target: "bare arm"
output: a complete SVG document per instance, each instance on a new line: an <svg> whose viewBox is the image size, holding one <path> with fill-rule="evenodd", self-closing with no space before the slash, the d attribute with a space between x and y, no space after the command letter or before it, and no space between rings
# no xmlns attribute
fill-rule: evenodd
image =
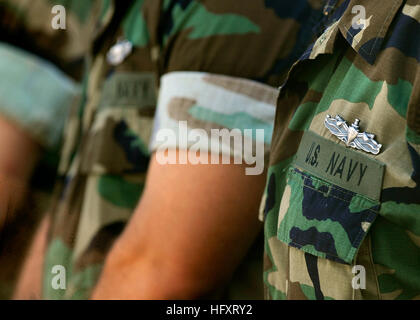
<svg viewBox="0 0 420 320"><path fill-rule="evenodd" d="M100 281L93 295L93 299L190 299L203 297L222 286L228 279L245 254L260 229L257 213L266 176L246 176L244 165L159 165L152 156L146 188L142 198L131 221L109 255Z"/></svg>
<svg viewBox="0 0 420 320"><path fill-rule="evenodd" d="M13 214L13 211L22 203L30 177L39 157L40 149L38 145L29 135L14 124L5 119L0 116L0 231L6 219L7 214Z"/></svg>

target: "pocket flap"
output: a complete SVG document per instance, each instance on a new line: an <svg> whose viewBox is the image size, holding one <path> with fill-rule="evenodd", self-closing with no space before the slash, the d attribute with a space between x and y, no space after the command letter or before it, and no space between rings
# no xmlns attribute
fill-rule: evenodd
<svg viewBox="0 0 420 320"><path fill-rule="evenodd" d="M280 205L278 230L277 235L279 239L289 245L316 256L329 259L337 262L351 264L363 240L376 217L379 209L379 202L370 199L354 192L346 190L333 184L318 178L296 167L290 167L287 176L287 185Z"/></svg>

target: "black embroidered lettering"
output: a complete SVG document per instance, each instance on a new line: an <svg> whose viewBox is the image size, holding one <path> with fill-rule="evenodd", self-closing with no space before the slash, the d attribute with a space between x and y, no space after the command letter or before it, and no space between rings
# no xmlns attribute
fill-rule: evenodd
<svg viewBox="0 0 420 320"><path fill-rule="evenodd" d="M359 180L358 185L360 185L363 178L365 174L368 167L367 165L364 166L364 170L363 167L363 166L360 162L360 176Z"/></svg>
<svg viewBox="0 0 420 320"><path fill-rule="evenodd" d="M343 173L346 162L346 157L343 157L343 158L338 167L334 175L335 177L338 173L340 177L341 180L342 176L342 172Z"/></svg>
<svg viewBox="0 0 420 320"><path fill-rule="evenodd" d="M349 182L354 173L356 168L357 168L358 162L359 161L356 161L354 167L352 165L353 161L354 160L350 159L350 162L348 170L347 178L347 182Z"/></svg>
<svg viewBox="0 0 420 320"><path fill-rule="evenodd" d="M325 172L328 172L330 170L329 174L333 175L334 170L338 160L340 156L341 155L337 154L337 159L336 157L335 159L336 155L334 151L333 153L330 160L329 164Z"/></svg>

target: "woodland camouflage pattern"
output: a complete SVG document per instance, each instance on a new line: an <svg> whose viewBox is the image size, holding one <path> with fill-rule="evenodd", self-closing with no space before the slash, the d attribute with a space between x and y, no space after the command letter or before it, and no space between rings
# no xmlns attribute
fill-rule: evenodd
<svg viewBox="0 0 420 320"><path fill-rule="evenodd" d="M131 215L142 192L150 153L148 146L152 133L152 127L159 128L170 119L185 120L200 128L234 128L237 118L246 120L247 128L265 128L271 136L277 90L273 89L284 82L288 70L304 51L318 29L324 1L314 0L280 1L276 0L242 1L240 7L236 0L197 1L193 0L136 0L127 13L114 1L93 1L1 0L1 27L8 36L2 40L49 60L76 80L83 79L83 94L78 104L74 104L64 131L58 181L50 214L53 219L45 268L44 287L44 299L83 299L88 297L102 268L105 255ZM214 108L207 100L203 106L196 105L199 97L170 96L167 104L160 103L158 97L161 76L176 71L200 73L200 83L231 96L246 98L245 108ZM133 52L117 67L110 66L106 60L106 53L120 38L129 40L134 46ZM67 30L53 30L50 25L52 4L63 4L67 10ZM67 270L67 290L52 290L51 285L51 269L53 265L64 265ZM253 104L264 107L265 116L260 120L257 110L250 108ZM154 119L155 106L163 117ZM268 137L264 142L267 151L270 144ZM256 297L254 292L247 297Z"/></svg>
<svg viewBox="0 0 420 320"><path fill-rule="evenodd" d="M332 1L323 33L293 67L279 95L270 158L268 180L261 213L265 223L265 255L264 278L266 299L420 299L420 68L420 2L416 0L400 0L378 1L348 0ZM323 122L327 115L339 115L351 124L355 118L361 119L361 130L375 134L375 139L384 146L377 156L349 148L351 154L384 164L383 183L378 183L380 176L367 182L374 188L380 188L379 199L368 198L365 194L350 191L343 187L356 171L354 163L349 165L344 158L330 162L335 169L329 170L342 179L341 185L334 184L328 179L322 179L318 174L317 161L326 151L321 147L308 152L307 160L314 168L306 170L296 164L298 148L303 141L304 132L314 133L324 141L332 141L337 147L345 145L328 131ZM366 289L352 288L352 279L356 276L351 272L354 265L364 266L366 273ZM352 8L362 4L366 9L365 28L354 28Z"/></svg>

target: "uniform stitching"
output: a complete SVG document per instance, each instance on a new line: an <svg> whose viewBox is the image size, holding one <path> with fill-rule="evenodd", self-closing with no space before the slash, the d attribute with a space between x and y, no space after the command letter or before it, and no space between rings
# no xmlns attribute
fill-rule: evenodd
<svg viewBox="0 0 420 320"><path fill-rule="evenodd" d="M292 168L290 172L290 173L296 175L302 176L305 182L307 179L311 179L322 183L327 184L328 187L333 190L336 190L346 195L352 195L358 198L360 198L367 201L372 204L376 206L380 204L380 202L375 201L368 198L358 193L357 193L340 188L331 183L312 176L308 177L301 173L295 172ZM303 181L302 180L301 184L304 188L308 188L319 193L324 194L323 192L310 186L304 185ZM332 197L350 204L351 201L332 195L331 196L329 191L328 193L328 197ZM379 211L371 208L366 209L367 210L373 211L375 213L379 213Z"/></svg>
<svg viewBox="0 0 420 320"><path fill-rule="evenodd" d="M328 253L329 256L343 260L347 263L349 263L348 261L352 259L354 255L353 249L357 249L360 245L363 239L367 234L368 232L362 229L356 236L353 242L351 242L351 247L347 250L347 254L343 257L336 255ZM316 189L309 186L304 185L304 181L307 179L313 179L318 181L323 182L323 181L316 178L308 177L303 174L304 173L296 172L292 167L289 171L289 174L292 174L296 176L300 176L304 178L304 180L300 180L299 183L303 188L307 188L322 194L324 193ZM294 241L288 243L292 245L299 246L302 251L310 253L322 258L327 258L320 255L320 253L328 254L319 250L318 252L308 249L302 249L305 245L301 243ZM343 190L339 189L333 185L331 185L330 188L334 188L346 194L353 195L357 197L361 197L371 202L371 200L364 197L356 193ZM330 195L330 192L328 192L328 197L335 198L342 201L346 203L350 203L350 201L341 198L336 196ZM286 243L289 242L284 237L280 236L277 231L278 239ZM374 213L375 217L379 212L376 210L370 208L366 210ZM362 218L372 216L368 212L364 214L363 213ZM325 182L324 183L330 184L331 183ZM360 221L364 221L361 218ZM374 222L370 222L371 224Z"/></svg>
<svg viewBox="0 0 420 320"><path fill-rule="evenodd" d="M362 238L368 233L366 232L360 231L356 237L356 239L352 244L350 248L346 250L347 253L342 257L339 255L337 255L318 250L318 251L313 250L309 249L303 249L302 247L306 246L307 244L303 244L296 241L292 241L288 242L284 237L279 237L278 235L278 239L286 243L293 245L293 244L300 247L299 250L301 250L322 258L329 259L326 257L321 255L320 253L322 253L329 256L337 258L344 261L349 265L351 261L355 255L354 249L357 249L356 250L360 247ZM310 245L314 245L314 243L310 243L308 244ZM357 247L353 246L353 244L357 244Z"/></svg>

